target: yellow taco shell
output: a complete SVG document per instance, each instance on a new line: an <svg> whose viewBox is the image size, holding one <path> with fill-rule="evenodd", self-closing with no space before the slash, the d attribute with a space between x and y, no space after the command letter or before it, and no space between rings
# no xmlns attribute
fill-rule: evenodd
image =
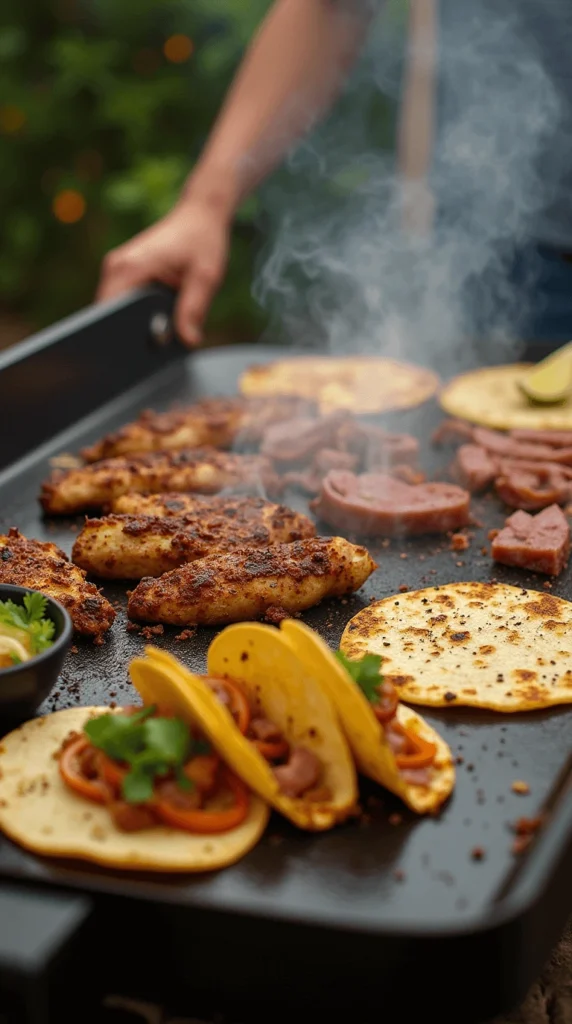
<svg viewBox="0 0 572 1024"><path fill-rule="evenodd" d="M333 794L329 801L311 801L290 798L282 794L270 766L248 739L241 735L227 709L222 705L202 678L193 674L165 652L149 649L145 661L148 672L162 673L180 687L206 735L236 773L261 797L300 828L311 830L325 830L344 820L354 811L357 801L357 780L351 752L339 726L336 713L327 694L277 630L270 626L245 623L227 627L212 643L208 653L207 672L210 677L226 677L237 682L249 698L251 705L274 722L291 744L305 746L319 757L323 766L322 784ZM132 664L132 677L140 690L143 662ZM156 693L161 687L157 679Z"/></svg>
<svg viewBox="0 0 572 1024"><path fill-rule="evenodd" d="M45 856L75 858L122 870L161 872L197 872L214 870L235 863L256 844L264 831L269 816L267 806L258 798L252 795L249 815L239 827L228 833L212 835L197 835L162 826L134 833L122 832L116 828L106 808L74 794L60 778L56 755L70 732L81 732L88 719L110 711L105 707L69 708L28 722L0 740L0 776L1 780L0 829L13 840L30 851Z"/></svg>
<svg viewBox="0 0 572 1024"><path fill-rule="evenodd" d="M396 764L394 755L385 737L383 728L376 718L367 699L324 642L308 627L290 618L281 624L281 631L302 660L329 694L337 709L342 726L352 749L359 771L399 796L410 809L422 814L436 812L454 789L455 771L451 751L439 735L413 710L400 705L397 714L398 721L438 747L434 765L431 769L431 788L410 784L404 780Z"/></svg>

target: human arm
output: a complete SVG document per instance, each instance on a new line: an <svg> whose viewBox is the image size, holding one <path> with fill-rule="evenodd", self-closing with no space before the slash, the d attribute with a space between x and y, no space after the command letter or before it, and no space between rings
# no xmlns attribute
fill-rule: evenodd
<svg viewBox="0 0 572 1024"><path fill-rule="evenodd" d="M104 262L98 293L99 299L106 299L155 280L179 290L176 317L177 332L188 345L199 343L202 325L213 296L222 279L226 267L231 223L239 205L283 158L296 140L306 133L333 102L359 52L369 19L370 4L361 0L276 0L254 39L235 78L210 137L175 206L165 218L109 254Z"/></svg>

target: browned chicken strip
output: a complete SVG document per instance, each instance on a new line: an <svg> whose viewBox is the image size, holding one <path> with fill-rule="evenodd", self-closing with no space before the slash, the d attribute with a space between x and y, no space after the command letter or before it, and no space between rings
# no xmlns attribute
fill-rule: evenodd
<svg viewBox="0 0 572 1024"><path fill-rule="evenodd" d="M227 488L242 491L275 491L278 483L268 460L263 456L235 454L206 448L169 452L156 452L112 459L68 471L56 470L42 486L40 502L46 513L65 515L108 505L121 495L131 492L154 493L170 490L211 494Z"/></svg>
<svg viewBox="0 0 572 1024"><path fill-rule="evenodd" d="M241 509L245 502L249 503L252 499L246 496L237 496L201 495L177 492L167 492L163 493L145 495L134 493L123 495L112 502L109 511L120 514L143 515L157 516L163 518L168 518L185 516L189 513L196 513L202 510L206 514L213 512L219 512L225 515L232 515Z"/></svg>
<svg viewBox="0 0 572 1024"><path fill-rule="evenodd" d="M146 576L157 576L185 563L216 553L227 552L239 547L266 547L274 543L288 543L315 535L315 528L310 519L283 506L278 506L257 498L250 498L227 514L203 510L180 517L164 518L150 516L112 515L99 519L88 519L74 544L72 556L74 562L91 574L108 579L140 579Z"/></svg>
<svg viewBox="0 0 572 1024"><path fill-rule="evenodd" d="M229 448L239 443L248 444L258 442L269 425L298 417L312 411L313 407L308 401L291 396L278 396L273 399L250 399L239 397L206 399L191 406L161 413L145 410L138 419L82 451L83 458L90 463L116 456L140 452L189 448L207 445L218 448Z"/></svg>
<svg viewBox="0 0 572 1024"><path fill-rule="evenodd" d="M242 548L227 554L216 554L182 566L156 579L143 579L130 595L128 610L130 617L137 620L186 626L196 624L216 626L236 621L246 621L260 619L270 608L279 608L290 614L310 608L326 598L339 596L358 590L377 567L366 549L352 544L342 537L310 539L263 549Z"/></svg>
<svg viewBox="0 0 572 1024"><path fill-rule="evenodd" d="M13 527L7 535L0 536L0 583L15 585L37 590L58 601L66 608L78 633L96 636L102 634L110 628L115 618L115 611L107 599L102 596L95 585L86 581L85 572L68 560L64 552L54 544L25 538Z"/></svg>

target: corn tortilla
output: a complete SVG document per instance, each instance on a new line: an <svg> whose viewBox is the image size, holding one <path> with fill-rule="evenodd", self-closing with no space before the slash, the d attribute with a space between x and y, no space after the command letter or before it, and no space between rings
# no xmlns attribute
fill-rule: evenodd
<svg viewBox="0 0 572 1024"><path fill-rule="evenodd" d="M431 787L413 785L405 781L395 762L395 757L385 737L383 728L375 716L367 699L326 645L311 629L294 620L285 620L281 625L281 630L293 648L326 690L338 711L341 724L353 752L359 771L400 797L416 813L435 813L454 789L455 771L451 751L439 735L412 709L399 705L397 715L398 721L438 746L434 764L430 770Z"/></svg>
<svg viewBox="0 0 572 1024"><path fill-rule="evenodd" d="M556 405L538 405L531 403L519 388L518 382L530 368L532 364L511 364L472 371L453 378L440 392L439 400L443 410L452 416L480 425L501 430L529 428L541 430L572 430L572 394Z"/></svg>
<svg viewBox="0 0 572 1024"><path fill-rule="evenodd" d="M208 676L235 680L248 697L252 708L275 723L290 744L303 746L315 753L323 765L321 784L329 789L331 796L328 800L312 801L287 797L281 792L271 767L250 741L239 732L227 708L222 705L202 678L192 674L167 653L153 649L147 649L147 665L177 681L205 732L214 746L224 751L225 760L250 788L301 829L325 831L353 813L357 804L357 785L355 767L349 747L339 725L336 713L328 696L282 635L270 625L244 623L228 627L212 642L208 653L207 670ZM139 688L140 674L134 677Z"/></svg>
<svg viewBox="0 0 572 1024"><path fill-rule="evenodd" d="M320 412L325 414L344 409L359 415L377 414L386 411L413 408L423 403L436 394L440 380L431 370L386 358L370 356L336 357L322 356L303 356L251 367L242 374L239 381L240 392L245 396L294 395L317 402Z"/></svg>
<svg viewBox="0 0 572 1024"><path fill-rule="evenodd" d="M248 816L239 827L227 833L212 835L197 835L164 826L132 833L122 832L116 828L106 808L81 797L70 790L60 778L56 755L66 737L72 732L81 732L86 721L110 710L105 707L68 708L27 722L0 741L0 776L1 780L0 829L21 846L39 855L80 859L124 870L163 872L194 872L215 870L236 862L255 845L265 829L269 814L265 803L253 795Z"/></svg>
<svg viewBox="0 0 572 1024"><path fill-rule="evenodd" d="M382 671L385 678L396 686L402 700L415 704L434 706L464 705L504 712L526 711L572 702L572 603L545 593L505 585L471 581L452 584L396 595L377 602L359 612L347 625L340 646L349 658L358 658L367 652L383 655Z"/></svg>

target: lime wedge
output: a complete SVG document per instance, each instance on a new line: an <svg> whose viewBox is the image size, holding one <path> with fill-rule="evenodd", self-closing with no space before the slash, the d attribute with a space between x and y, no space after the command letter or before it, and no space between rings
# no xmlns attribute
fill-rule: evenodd
<svg viewBox="0 0 572 1024"><path fill-rule="evenodd" d="M572 341L564 346L530 369L518 382L518 386L530 401L539 404L556 404L566 399L572 391Z"/></svg>

